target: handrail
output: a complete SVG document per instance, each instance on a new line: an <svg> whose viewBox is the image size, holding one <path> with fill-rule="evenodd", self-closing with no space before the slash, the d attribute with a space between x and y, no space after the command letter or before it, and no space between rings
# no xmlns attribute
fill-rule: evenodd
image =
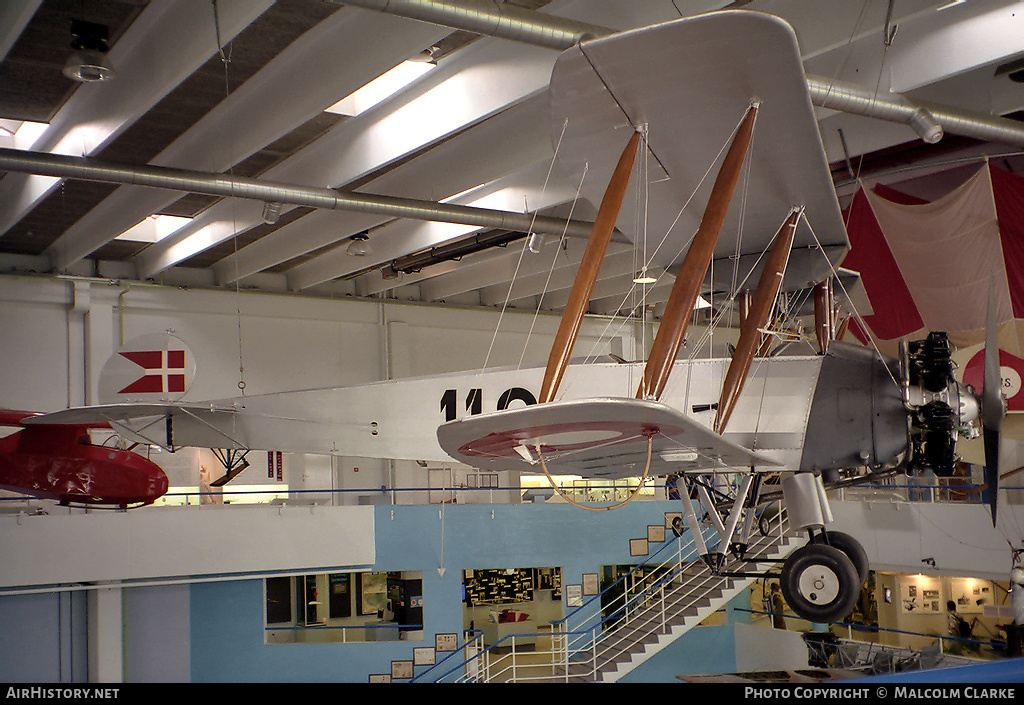
<svg viewBox="0 0 1024 705"><path fill-rule="evenodd" d="M618 623L623 614L626 620L617 626L626 629L630 624L630 614L640 614L643 602L654 600L662 613L663 627L667 625L670 607L680 612L690 596L709 581L717 582L721 579L711 575L703 577L700 585L672 585L674 580L699 561L693 539L685 540L688 529L672 540L671 536L654 554L645 557L616 581L552 624L552 631L505 636L489 647L483 646L480 630L465 633L475 635L456 648L456 653L463 653L466 647L476 645L473 653L460 659L454 659L454 654L442 660L448 669L434 676L440 663L413 678L419 682L428 678L434 682L445 682L449 679L492 681L509 677L515 681L557 679L567 681L571 676L570 665L583 665L590 674L596 673L601 656L609 652L602 642L616 633L617 629L606 629L607 624ZM532 663L523 662L516 647L517 639L551 637L553 647L548 651L529 651L530 659L536 661L538 655L550 654L550 659ZM627 581L641 569L650 570L654 579L636 591L629 591ZM772 519L778 528L769 533L777 540L784 536L785 513L781 512ZM602 605L601 598L625 584L627 588L611 602ZM649 560L667 552L665 560L653 566ZM584 615L572 629L566 628L580 614ZM497 650L509 646L511 652L498 654ZM710 536L715 532L709 527L704 530ZM494 671L495 664L501 664L501 670ZM581 654L584 660L573 660ZM532 670L533 675L521 675Z"/></svg>
<svg viewBox="0 0 1024 705"><path fill-rule="evenodd" d="M332 504L338 497L351 494L364 496L447 491L452 492L522 492L528 489L521 486L477 487L398 487L385 490L372 490L365 488L340 489L336 488L316 488L302 489L267 486L267 489L230 490L224 489L214 492L206 492L199 489L165 493L161 498L185 498L186 503L178 506L212 506L200 504L203 497L223 499L286 494L290 496L279 500L286 503L310 495L329 496ZM851 492L856 493L875 491L898 491L909 495L902 500L912 503L942 501L958 504L976 504L985 503L982 496L986 486L982 484L948 484L948 479L963 480L968 478L943 478L941 482L916 484L902 483L874 483L842 487L836 490L841 496ZM22 503L33 506L40 503L53 504L51 500L42 500L30 496L13 494L9 496L0 496L0 505ZM945 494L954 493L965 495L962 497L939 499L924 498L925 494L933 496L937 493ZM636 497L636 501L668 501L663 497L643 494ZM1001 486L998 491L1002 494L1007 491L1024 489L1022 485ZM646 484L650 490L660 490L666 488L662 483ZM596 488L628 491L628 485ZM612 500L591 501L596 506L611 504ZM922 495L916 498L909 497L910 493ZM270 504L274 500L254 503ZM138 507L130 511L138 511L147 507ZM488 502L498 504L506 504L509 502Z"/></svg>

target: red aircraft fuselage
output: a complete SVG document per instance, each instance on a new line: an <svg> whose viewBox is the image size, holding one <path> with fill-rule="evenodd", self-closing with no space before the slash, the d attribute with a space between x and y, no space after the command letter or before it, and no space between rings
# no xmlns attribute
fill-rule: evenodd
<svg viewBox="0 0 1024 705"><path fill-rule="evenodd" d="M34 413L5 411L0 414L0 423L7 425L22 425L22 429L0 440L0 488L58 501L63 504L75 503L124 507L152 503L168 490L168 479L160 467L151 461L131 451L91 445L87 425L23 424L25 419Z"/></svg>

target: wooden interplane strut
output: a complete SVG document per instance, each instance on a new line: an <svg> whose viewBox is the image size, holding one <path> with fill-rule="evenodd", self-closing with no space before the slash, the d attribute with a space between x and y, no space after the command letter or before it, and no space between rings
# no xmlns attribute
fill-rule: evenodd
<svg viewBox="0 0 1024 705"><path fill-rule="evenodd" d="M729 148L715 182L701 222L678 272L635 398L660 398L683 340L702 285L710 264L718 237L743 166L752 133L758 106L752 105L745 115Z"/></svg>
<svg viewBox="0 0 1024 705"><path fill-rule="evenodd" d="M836 334L835 327L834 296L832 279L828 278L815 285L814 290L815 331L820 353L825 355L830 341L835 339Z"/></svg>
<svg viewBox="0 0 1024 705"><path fill-rule="evenodd" d="M719 433L723 432L743 387L752 361L762 342L761 330L767 321L782 281L801 211L795 209L786 220L777 234L772 248L765 262L761 277L751 300L749 310L741 325L740 336L724 381L713 430Z"/></svg>
<svg viewBox="0 0 1024 705"><path fill-rule="evenodd" d="M549 402L554 398L568 362L583 316L585 312L621 207L632 170L640 138L640 131L633 134L621 156L608 185L601 204L554 341L545 372L539 399L540 403Z"/></svg>

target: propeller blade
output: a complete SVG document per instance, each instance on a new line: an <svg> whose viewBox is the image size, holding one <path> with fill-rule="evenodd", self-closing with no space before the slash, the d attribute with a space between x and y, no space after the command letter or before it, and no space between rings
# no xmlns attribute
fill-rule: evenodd
<svg viewBox="0 0 1024 705"><path fill-rule="evenodd" d="M988 311L986 326L983 387L982 394L982 419L985 462L985 481L988 486L990 510L994 527L997 519L997 502L999 479L999 451L1001 426L1005 411L1005 404L1001 392L1001 381L997 332L994 276L990 280Z"/></svg>

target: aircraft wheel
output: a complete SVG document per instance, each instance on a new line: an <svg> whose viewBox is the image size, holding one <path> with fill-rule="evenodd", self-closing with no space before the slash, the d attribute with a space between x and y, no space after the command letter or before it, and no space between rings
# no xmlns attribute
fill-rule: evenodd
<svg viewBox="0 0 1024 705"><path fill-rule="evenodd" d="M824 536L821 532L815 535L812 540L816 544L829 545L842 551L851 561L856 569L861 587L866 584L870 568L867 553L861 544L851 536L843 532L831 531L826 531Z"/></svg>
<svg viewBox="0 0 1024 705"><path fill-rule="evenodd" d="M831 546L811 543L797 550L785 561L781 574L780 585L786 602L798 616L816 623L832 623L841 620L852 612L859 594L858 573L851 560L840 550Z"/></svg>
<svg viewBox="0 0 1024 705"><path fill-rule="evenodd" d="M679 517L673 517L671 524L671 529L676 538L681 537L685 529L684 528L682 519Z"/></svg>
<svg viewBox="0 0 1024 705"><path fill-rule="evenodd" d="M758 517L758 529L761 535L767 537L773 535L773 529L778 532L779 507L770 504L763 509Z"/></svg>

